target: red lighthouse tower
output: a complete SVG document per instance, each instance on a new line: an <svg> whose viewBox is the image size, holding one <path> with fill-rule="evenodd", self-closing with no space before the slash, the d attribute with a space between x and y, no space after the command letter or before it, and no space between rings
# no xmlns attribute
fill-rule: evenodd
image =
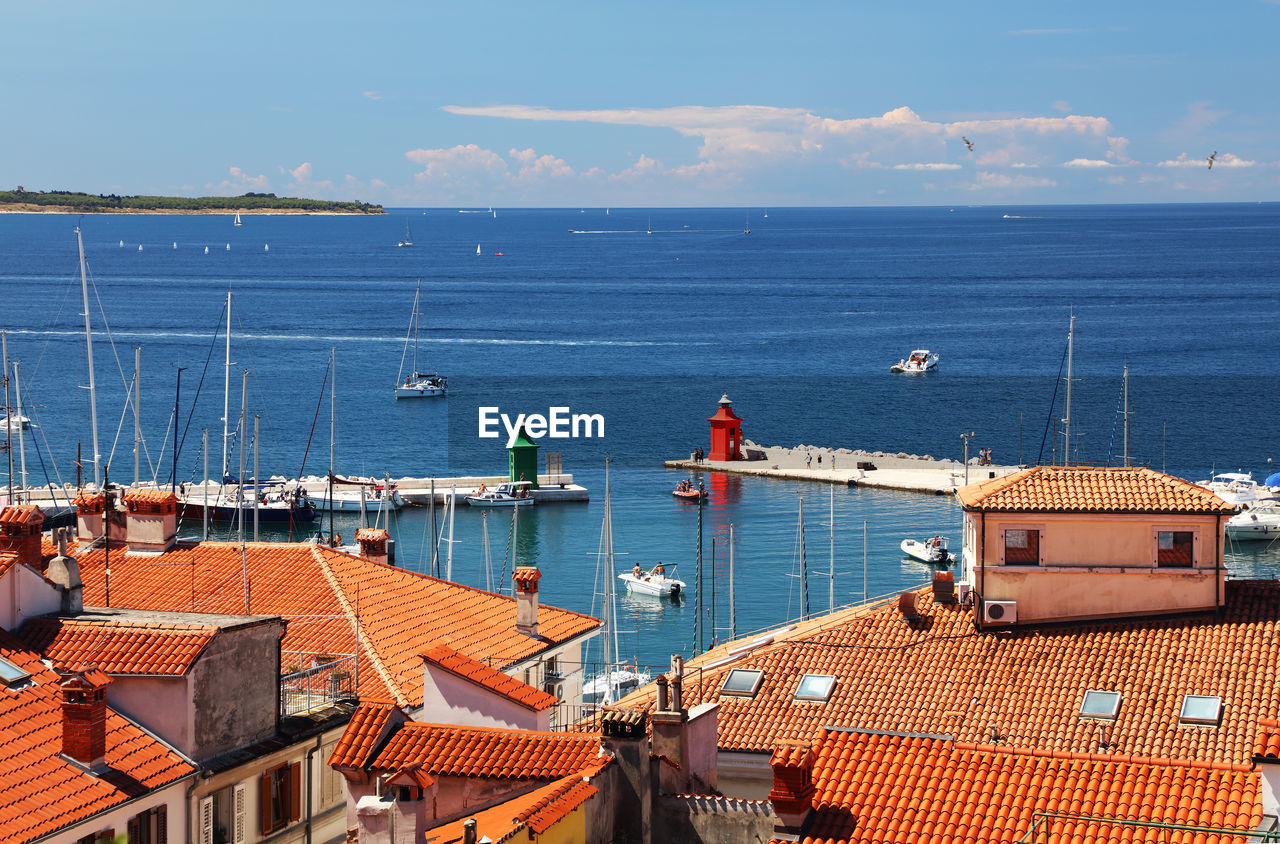
<svg viewBox="0 0 1280 844"><path fill-rule="evenodd" d="M710 448L707 458L712 461L730 461L743 459L740 450L742 441L741 424L742 420L732 411L731 401L725 393L719 401L719 409L713 417L708 418L710 425Z"/></svg>

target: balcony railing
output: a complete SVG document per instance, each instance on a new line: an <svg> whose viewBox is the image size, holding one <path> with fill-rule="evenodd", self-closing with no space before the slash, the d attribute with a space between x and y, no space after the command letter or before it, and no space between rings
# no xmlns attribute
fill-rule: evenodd
<svg viewBox="0 0 1280 844"><path fill-rule="evenodd" d="M356 655L333 656L284 652L282 658L286 665L320 663L313 666L282 675L280 686L280 704L282 716L300 715L330 706L341 699L356 696Z"/></svg>

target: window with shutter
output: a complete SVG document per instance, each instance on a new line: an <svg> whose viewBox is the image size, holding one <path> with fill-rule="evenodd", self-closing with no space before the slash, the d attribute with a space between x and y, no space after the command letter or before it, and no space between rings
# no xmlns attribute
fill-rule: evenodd
<svg viewBox="0 0 1280 844"><path fill-rule="evenodd" d="M213 844L214 810L212 797L206 797L199 800L199 844Z"/></svg>
<svg viewBox="0 0 1280 844"><path fill-rule="evenodd" d="M260 832L263 836L268 835L273 831L272 802L274 777L272 772L268 772L261 775L259 779L259 810Z"/></svg>
<svg viewBox="0 0 1280 844"><path fill-rule="evenodd" d="M233 844L247 844L247 787L242 784L237 784L234 789L233 828Z"/></svg>
<svg viewBox="0 0 1280 844"><path fill-rule="evenodd" d="M295 821L301 818L301 795L303 786L301 772L301 762L296 762L290 767L288 780L290 800L288 817L290 821Z"/></svg>

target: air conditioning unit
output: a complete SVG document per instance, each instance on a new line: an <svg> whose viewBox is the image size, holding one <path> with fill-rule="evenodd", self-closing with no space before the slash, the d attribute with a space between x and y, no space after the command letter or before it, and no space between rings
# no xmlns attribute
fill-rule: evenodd
<svg viewBox="0 0 1280 844"><path fill-rule="evenodd" d="M969 583L962 581L956 584L956 596L958 604L963 607L971 605L972 599L972 588Z"/></svg>
<svg viewBox="0 0 1280 844"><path fill-rule="evenodd" d="M983 601L983 622L990 624L1014 624L1017 620L1017 606L1016 601Z"/></svg>

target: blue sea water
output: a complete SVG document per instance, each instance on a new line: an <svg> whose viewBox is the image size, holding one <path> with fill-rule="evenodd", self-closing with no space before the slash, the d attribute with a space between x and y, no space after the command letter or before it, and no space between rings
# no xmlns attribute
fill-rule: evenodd
<svg viewBox="0 0 1280 844"><path fill-rule="evenodd" d="M605 453L611 456L618 567L664 560L693 582L699 514L667 494L678 476L661 463L705 443L707 417L728 391L751 439L764 444L812 444L959 457L966 429L1001 462L1061 461L1062 368L1069 316L1075 313L1072 462L1117 462L1122 371L1128 365L1132 452L1140 463L1196 480L1226 469L1268 474L1277 439L1275 342L1280 321L1280 204L1224 205L769 209L769 216L728 209L497 209L497 214L402 208L380 217L248 216L240 228L223 216L0 215L0 321L37 426L27 441L27 469L38 483L51 463L70 481L77 443L89 454L88 396L74 224L82 225L91 273L100 436L113 479L132 478L132 413L125 406L135 346L142 349L141 401L149 476L170 476L177 367L181 367L178 480L201 478L200 434L209 428L215 475L222 424L224 299L233 292L231 414L238 415L241 371L248 370L249 416L260 416L263 473L322 473L329 462L329 399L319 402L331 349L336 357L337 470L344 473L441 476L505 470L504 444L476 437L476 407L493 404L512 414L565 406L606 417L606 439L543 441L593 493L592 503L541 508L520 518L514 558L542 566L544 601L598 614L596 572ZM951 499L715 475L705 512L702 643L729 633L726 534L735 525L737 632L779 623L801 612L795 566L799 499L804 498L811 609L827 606L832 507L837 604L861 598L866 524L866 593L879 596L923 581L930 572L900 559L900 539L943 531L958 537L959 510ZM651 664L696 648L695 604L623 598L624 650ZM448 375L452 394L442 402L392 399L417 279L422 278L420 366ZM481 515L463 508L457 513L454 576L484 586ZM423 513L408 510L393 524L402 565L421 569L429 543ZM942 354L939 372L920 378L888 375L888 365L921 346ZM1276 571L1275 552L1255 546L1233 550L1233 572L1242 576ZM511 524L491 514L492 577L510 573ZM395 248L409 222L415 247Z"/></svg>

